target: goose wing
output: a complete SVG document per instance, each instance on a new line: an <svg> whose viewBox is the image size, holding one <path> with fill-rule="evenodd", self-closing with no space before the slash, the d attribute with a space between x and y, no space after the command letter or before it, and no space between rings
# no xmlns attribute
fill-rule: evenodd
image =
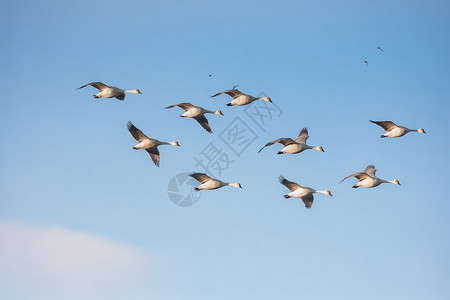
<svg viewBox="0 0 450 300"><path fill-rule="evenodd" d="M398 127L394 122L390 121L371 121L371 120L369 121L379 126L385 130L385 131L389 131L397 127Z"/></svg>
<svg viewBox="0 0 450 300"><path fill-rule="evenodd" d="M186 111L187 110L188 110L195 107L195 106L190 103L180 103L172 105L171 105L167 107L166 108L166 109L171 108L177 106L181 108Z"/></svg>
<svg viewBox="0 0 450 300"><path fill-rule="evenodd" d="M143 141L144 140L149 139L144 133L133 125L131 121L128 121L127 126L127 127L129 131L133 137L133 138L139 142Z"/></svg>
<svg viewBox="0 0 450 300"><path fill-rule="evenodd" d="M368 173L361 172L357 172L359 173L356 173L349 175L340 181L339 183L341 183L348 178L353 177L354 177L359 181L360 181L367 178L371 178L372 177L367 174Z"/></svg>
<svg viewBox="0 0 450 300"><path fill-rule="evenodd" d="M86 84L82 86L79 88L77 89L79 89L83 88L87 86L91 86L95 88L100 91L101 91L106 88L109 88L109 86L104 84L101 82L92 82L87 84Z"/></svg>
<svg viewBox="0 0 450 300"><path fill-rule="evenodd" d="M224 93L232 97L233 99L243 95L246 95L236 89L231 89L233 90L226 90L218 93L210 97L215 97Z"/></svg>
<svg viewBox="0 0 450 300"><path fill-rule="evenodd" d="M301 198L306 208L309 209L312 207L313 202L314 198L312 194L302 197Z"/></svg>
<svg viewBox="0 0 450 300"><path fill-rule="evenodd" d="M125 93L123 92L118 94L114 97L119 100L124 100L125 96Z"/></svg>
<svg viewBox="0 0 450 300"><path fill-rule="evenodd" d="M213 179L204 173L193 173L188 176L195 178L194 179L196 180L202 184L208 181L213 180Z"/></svg>
<svg viewBox="0 0 450 300"><path fill-rule="evenodd" d="M264 148L271 145L276 144L274 143L279 143L286 147L286 146L290 144L294 144L296 142L290 138L281 138L274 140L270 142L269 142L258 151L258 153Z"/></svg>
<svg viewBox="0 0 450 300"><path fill-rule="evenodd" d="M207 118L203 115L200 115L194 118L204 129L210 133L212 133L212 131L208 122Z"/></svg>
<svg viewBox="0 0 450 300"><path fill-rule="evenodd" d="M307 139L309 138L308 131L307 127L303 128L295 139L295 142L300 143L301 143L305 144Z"/></svg>
<svg viewBox="0 0 450 300"><path fill-rule="evenodd" d="M364 170L363 172L374 178L375 178L375 176L376 170L374 165L368 165Z"/></svg>
<svg viewBox="0 0 450 300"><path fill-rule="evenodd" d="M159 167L160 156L158 155L160 154L158 149L156 148L158 147L154 147L152 148L146 149L146 150L150 156L154 164L158 167Z"/></svg>
<svg viewBox="0 0 450 300"><path fill-rule="evenodd" d="M287 188L291 192L299 188L303 188L303 187L296 183L285 179L283 176L280 176L279 178L279 182Z"/></svg>

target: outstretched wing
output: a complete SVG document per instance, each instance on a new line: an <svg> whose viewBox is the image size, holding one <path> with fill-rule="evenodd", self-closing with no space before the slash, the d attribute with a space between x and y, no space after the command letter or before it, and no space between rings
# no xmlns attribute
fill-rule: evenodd
<svg viewBox="0 0 450 300"><path fill-rule="evenodd" d="M385 131L389 131L397 127L398 127L394 122L390 121L373 121L371 120L369 121L379 126L385 130Z"/></svg>
<svg viewBox="0 0 450 300"><path fill-rule="evenodd" d="M354 177L359 181L360 181L367 178L371 178L372 177L367 174L368 173L361 172L357 172L359 173L356 173L349 175L340 181L339 183L341 183L348 178L353 177Z"/></svg>
<svg viewBox="0 0 450 300"><path fill-rule="evenodd" d="M127 126L127 127L129 131L133 137L133 138L139 142L143 141L144 140L149 139L144 133L133 125L131 121L128 121Z"/></svg>
<svg viewBox="0 0 450 300"><path fill-rule="evenodd" d="M313 201L314 199L313 194L312 194L302 197L301 198L306 208L309 209L312 207Z"/></svg>
<svg viewBox="0 0 450 300"><path fill-rule="evenodd" d="M246 95L236 89L231 89L233 90L226 90L218 93L210 97L215 97L224 93L232 97L233 99L243 95Z"/></svg>
<svg viewBox="0 0 450 300"><path fill-rule="evenodd" d="M156 146L152 148L146 149L146 150L149 154L152 160L157 167L159 167L160 156L159 155L159 151Z"/></svg>
<svg viewBox="0 0 450 300"><path fill-rule="evenodd" d="M296 183L291 181L286 180L282 175L279 178L279 182L287 188L291 192L299 188L303 188L303 187Z"/></svg>
<svg viewBox="0 0 450 300"><path fill-rule="evenodd" d="M258 151L258 153L264 148L271 145L276 144L274 143L279 143L286 147L286 146L290 144L294 144L296 142L290 138L281 138L274 140L270 142L269 142Z"/></svg>
<svg viewBox="0 0 450 300"><path fill-rule="evenodd" d="M208 122L207 118L203 115L200 115L194 118L204 129L210 133L212 133L212 131Z"/></svg>
<svg viewBox="0 0 450 300"><path fill-rule="evenodd" d="M374 165L368 165L364 170L363 172L374 178L375 178L375 176L376 170Z"/></svg>
<svg viewBox="0 0 450 300"><path fill-rule="evenodd" d="M176 104L166 107L166 109L171 108L177 106L181 108L186 111L187 110L191 108L192 108L196 107L190 103L178 103L180 104Z"/></svg>
<svg viewBox="0 0 450 300"><path fill-rule="evenodd" d="M87 86L91 86L95 88L100 91L106 88L108 88L110 87L106 85L101 82L93 82L86 84L82 86L79 88L77 89L79 89L83 88Z"/></svg>
<svg viewBox="0 0 450 300"><path fill-rule="evenodd" d="M308 131L307 127L303 128L295 139L295 142L305 144L307 139L309 138Z"/></svg>
<svg viewBox="0 0 450 300"><path fill-rule="evenodd" d="M119 100L124 100L125 96L125 93L123 92L118 94L114 97Z"/></svg>
<svg viewBox="0 0 450 300"><path fill-rule="evenodd" d="M191 173L193 174L189 174L189 176L194 178L194 179L198 181L202 184L210 180L212 180L213 179L204 173Z"/></svg>

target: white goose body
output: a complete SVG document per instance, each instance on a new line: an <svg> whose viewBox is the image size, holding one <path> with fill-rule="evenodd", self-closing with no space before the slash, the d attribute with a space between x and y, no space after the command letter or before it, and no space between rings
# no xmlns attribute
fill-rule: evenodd
<svg viewBox="0 0 450 300"><path fill-rule="evenodd" d="M214 179L210 177L204 173L193 173L189 175L201 183L198 187L195 188L196 191L203 190L212 190L220 188L226 186L232 186L240 188L242 188L242 186L238 183L229 183L223 182L217 179Z"/></svg>
<svg viewBox="0 0 450 300"><path fill-rule="evenodd" d="M302 186L294 182L286 180L283 176L280 176L279 179L280 183L286 187L286 188L291 192L286 195L284 195L285 198L289 198L292 197L297 198L301 198L306 208L311 208L314 199L313 194L316 193L320 193L332 196L331 192L328 190L316 190L309 187Z"/></svg>
<svg viewBox="0 0 450 300"><path fill-rule="evenodd" d="M401 185L399 181L397 179L391 180L384 180L379 178L375 176L376 170L374 165L370 165L365 168L363 172L360 172L349 175L340 181L339 183L341 183L346 179L350 177L355 177L358 181L359 182L352 186L352 188L356 188L361 187L370 188L378 186L383 183L390 183L394 184Z"/></svg>
<svg viewBox="0 0 450 300"><path fill-rule="evenodd" d="M325 152L321 146L310 146L306 144L306 141L309 137L307 128L303 128L298 135L294 140L290 138L280 138L269 142L258 151L258 153L264 148L273 144L278 143L282 144L284 147L276 154L283 154L285 153L294 154L302 152L308 149L313 149L318 151Z"/></svg>
<svg viewBox="0 0 450 300"><path fill-rule="evenodd" d="M129 93L140 94L142 93L137 89L131 90L124 90L116 87L110 86L107 85L100 82L91 82L80 87L79 89L83 88L87 86L92 86L98 90L99 92L95 95L92 96L97 99L104 97L102 98L115 98L119 100L124 100L125 96L125 93Z"/></svg>
<svg viewBox="0 0 450 300"><path fill-rule="evenodd" d="M166 107L166 109L171 108L177 106L183 109L184 113L179 117L187 117L195 119L205 130L211 133L212 133L212 131L209 124L207 118L203 115L207 113L219 115L223 115L223 113L219 110L213 111L204 109L204 108L197 106L195 106L190 103L178 103L180 104L176 104Z"/></svg>
<svg viewBox="0 0 450 300"><path fill-rule="evenodd" d="M381 138L388 137L395 138L403 136L409 132L413 132L426 133L424 129L423 128L415 129L410 129L406 127L397 125L394 122L390 121L373 121L369 121L379 126L385 130L386 132L385 134L381 135Z"/></svg>
<svg viewBox="0 0 450 300"><path fill-rule="evenodd" d="M227 103L227 106L233 106L237 105L238 106L247 105L251 103L256 100L260 100L269 102L273 102L272 101L270 97L254 97L250 95L246 94L243 93L236 89L232 89L230 90L226 90L218 93L210 97L215 97L222 94L226 94L232 97L232 101L229 103Z"/></svg>
<svg viewBox="0 0 450 300"><path fill-rule="evenodd" d="M142 149L147 151L151 158L154 164L159 168L160 156L159 151L157 147L161 145L167 145L180 146L177 141L169 142L164 142L154 139L148 137L140 130L133 125L131 121L127 122L127 127L134 139L138 141L137 145L132 148L136 150Z"/></svg>

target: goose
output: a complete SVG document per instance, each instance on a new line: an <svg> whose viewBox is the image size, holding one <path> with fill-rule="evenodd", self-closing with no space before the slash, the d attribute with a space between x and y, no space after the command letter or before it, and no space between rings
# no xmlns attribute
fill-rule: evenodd
<svg viewBox="0 0 450 300"><path fill-rule="evenodd" d="M321 146L317 146L313 147L313 146L306 145L306 141L309 137L307 128L303 128L295 139L294 141L290 138L280 138L269 142L258 151L258 154L263 149L268 146L278 143L283 144L284 148L276 154L283 154L285 153L296 154L308 149L312 149L324 152L324 150Z"/></svg>
<svg viewBox="0 0 450 300"><path fill-rule="evenodd" d="M359 182L352 186L352 188L356 188L361 187L370 188L375 187L383 183L390 183L394 184L401 185L399 181L397 179L391 180L387 180L387 181L379 178L375 176L376 170L374 165L368 165L364 170L363 172L360 172L349 175L340 181L339 183L341 183L346 179L350 177L355 177L358 181Z"/></svg>
<svg viewBox="0 0 450 300"><path fill-rule="evenodd" d="M233 186L238 188L242 188L242 186L238 183L226 183L216 179L213 179L204 173L196 173L194 172L188 175L196 180L201 183L198 187L194 188L195 191L206 190L212 190L220 188L226 186Z"/></svg>
<svg viewBox="0 0 450 300"><path fill-rule="evenodd" d="M169 142L162 142L158 140L149 138L140 130L133 125L131 121L128 120L127 127L134 139L138 141L137 145L132 148L136 150L141 149L146 150L150 156L154 164L159 168L159 162L160 160L158 146L163 145L167 145L180 146L177 141Z"/></svg>
<svg viewBox="0 0 450 300"><path fill-rule="evenodd" d="M381 47L377 47L378 50L383 51L383 49Z"/></svg>
<svg viewBox="0 0 450 300"><path fill-rule="evenodd" d="M204 129L210 133L212 133L212 131L208 123L207 119L204 115L205 113L209 113L219 115L223 115L223 113L219 110L213 111L207 110L201 107L195 106L190 103L180 103L178 104L171 105L167 107L166 108L166 109L171 108L177 106L184 110L185 112L179 117L189 117L195 119Z"/></svg>
<svg viewBox="0 0 450 300"><path fill-rule="evenodd" d="M365 60L362 62L366 64L366 66L368 66L368 62L369 61Z"/></svg>
<svg viewBox="0 0 450 300"><path fill-rule="evenodd" d="M381 138L390 137L394 138L403 136L409 132L417 132L426 134L425 130L423 128L415 129L409 129L405 127L396 125L394 122L390 121L374 121L368 120L371 122L379 126L385 130L386 132L385 134L381 135Z"/></svg>
<svg viewBox="0 0 450 300"><path fill-rule="evenodd" d="M286 187L286 188L291 192L283 197L287 199L293 197L297 198L301 198L304 204L307 209L310 209L313 203L314 198L313 195L315 193L320 193L332 196L331 192L328 190L317 190L307 187L302 186L294 182L286 180L282 175L279 178L280 183Z"/></svg>
<svg viewBox="0 0 450 300"><path fill-rule="evenodd" d="M210 97L215 97L224 93L232 97L232 101L229 103L227 103L227 106L231 106L236 105L240 106L249 104L256 100L261 100L269 102L273 102L272 101L270 97L254 97L250 95L245 94L236 89L233 88L233 89L220 92Z"/></svg>
<svg viewBox="0 0 450 300"><path fill-rule="evenodd" d="M116 87L106 85L100 82L91 82L80 87L79 89L83 88L87 86L91 86L95 88L99 91L96 95L92 96L97 99L104 97L105 98L115 98L119 100L124 100L125 96L125 93L129 93L140 94L142 93L137 89L131 90L123 90Z"/></svg>

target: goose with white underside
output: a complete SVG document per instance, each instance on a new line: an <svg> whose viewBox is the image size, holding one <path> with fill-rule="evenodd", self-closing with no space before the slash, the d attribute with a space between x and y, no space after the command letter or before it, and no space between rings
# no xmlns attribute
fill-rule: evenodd
<svg viewBox="0 0 450 300"><path fill-rule="evenodd" d="M131 121L128 120L127 127L134 139L138 141L137 145L132 148L136 150L141 149L146 150L150 156L155 165L159 167L160 155L159 151L157 147L161 145L167 145L180 146L177 141L169 142L162 142L158 140L149 138L140 130L133 125Z"/></svg>
<svg viewBox="0 0 450 300"><path fill-rule="evenodd" d="M256 100L261 100L269 102L273 102L272 101L270 97L254 97L250 95L245 94L236 89L232 89L230 90L226 90L218 93L210 97L215 97L222 94L226 94L232 97L232 101L229 103L227 103L227 106L231 106L238 105L238 106L247 105L251 103Z"/></svg>
<svg viewBox="0 0 450 300"><path fill-rule="evenodd" d="M385 134L381 135L381 139L382 138L388 137L395 138L403 136L409 132L417 132L426 134L425 130L423 128L415 129L411 129L401 126L395 124L394 122L390 121L374 121L368 120L371 122L379 126L385 130L386 132Z"/></svg>
<svg viewBox="0 0 450 300"><path fill-rule="evenodd" d="M87 86L91 86L95 88L99 91L96 95L92 96L97 99L104 97L102 98L115 98L119 100L124 100L125 96L125 93L141 94L141 93L138 89L130 90L125 90L115 87L106 85L101 82L91 82L80 87L79 89L83 88Z"/></svg>
<svg viewBox="0 0 450 300"><path fill-rule="evenodd" d="M286 187L290 192L289 194L283 196L287 199L293 197L297 198L301 198L306 208L311 208L314 199L313 194L316 193L320 193L332 196L331 192L328 190L316 190L309 187L305 187L298 184L294 182L286 180L282 175L279 178L280 183Z"/></svg>
<svg viewBox="0 0 450 300"><path fill-rule="evenodd" d="M176 104L166 107L166 109L171 108L177 106L184 110L184 113L179 117L187 117L195 119L204 129L210 133L212 133L212 131L209 124L207 119L204 115L204 114L209 113L219 115L223 115L223 113L219 110L213 111L207 110L201 107L195 106L190 103L178 103L180 104Z"/></svg>
<svg viewBox="0 0 450 300"><path fill-rule="evenodd" d="M258 151L258 153L263 149L268 146L278 143L283 144L284 148L276 154L283 154L285 153L296 154L308 149L313 149L318 151L325 152L321 146L312 146L306 145L306 141L309 137L307 128L303 128L298 135L294 140L290 138L280 138L269 142Z"/></svg>
<svg viewBox="0 0 450 300"><path fill-rule="evenodd" d="M390 183L398 185L401 185L399 181L397 179L391 180L384 180L379 178L375 176L376 170L374 165L370 165L365 168L363 172L360 172L349 175L340 181L339 183L341 183L345 180L350 177L355 177L358 181L359 182L352 186L352 188L356 188L361 187L370 188L375 187L383 183Z"/></svg>
<svg viewBox="0 0 450 300"><path fill-rule="evenodd" d="M198 187L195 188L195 191L206 190L212 190L220 188L226 186L233 186L238 188L242 188L242 186L238 183L229 183L223 182L217 179L214 179L204 173L193 173L188 176L194 177L193 178L201 183Z"/></svg>

